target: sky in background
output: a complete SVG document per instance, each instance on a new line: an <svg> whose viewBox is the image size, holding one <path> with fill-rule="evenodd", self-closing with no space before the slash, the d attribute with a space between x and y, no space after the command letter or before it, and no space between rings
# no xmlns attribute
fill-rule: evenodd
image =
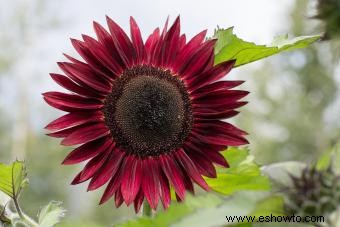
<svg viewBox="0 0 340 227"><path fill-rule="evenodd" d="M129 17L133 16L139 25L144 37L151 33L155 27L162 26L169 15L171 23L177 15L181 16L182 31L190 37L203 30L208 28L208 35L212 36L214 29L218 26L224 28L234 26L235 33L243 39L263 44L269 44L274 36L280 34L288 32L289 23L286 18L294 0L275 1L271 0L241 0L237 1L225 0L174 0L170 1L160 0L130 0L120 1L98 0L57 1L19 0L12 1L0 0L0 36L7 37L8 45L1 50L4 55L13 56L10 68L6 71L7 77L3 77L4 82L0 88L0 95L7 98L0 98L0 108L10 110L18 98L18 90L25 89L28 95L28 99L30 116L33 126L38 129L56 116L61 114L49 108L42 102L41 93L53 89L59 89L47 74L51 72L60 72L55 62L64 60L62 53L76 54L69 41L69 37L80 38L82 34L94 35L91 22L95 20L106 26L105 15L109 16L121 25L125 30L129 32ZM41 117L36 117L37 114L49 114L42 122ZM25 30L20 26L25 23ZM14 119L16 114L11 115Z"/></svg>

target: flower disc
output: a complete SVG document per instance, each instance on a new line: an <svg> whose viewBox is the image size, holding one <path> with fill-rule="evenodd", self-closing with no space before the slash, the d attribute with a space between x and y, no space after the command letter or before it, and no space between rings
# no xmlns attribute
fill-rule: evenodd
<svg viewBox="0 0 340 227"><path fill-rule="evenodd" d="M106 123L117 142L117 145L123 147L127 152L141 157L152 156L157 156L174 150L180 148L191 130L192 117L190 100L182 81L168 71L151 67L144 67L131 68L125 71L123 75L114 82L113 86L112 93L107 96L104 108L104 112Z"/></svg>

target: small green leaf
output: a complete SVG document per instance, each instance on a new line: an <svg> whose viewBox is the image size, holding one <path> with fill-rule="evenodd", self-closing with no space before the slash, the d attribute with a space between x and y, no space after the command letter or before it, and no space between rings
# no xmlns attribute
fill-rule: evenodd
<svg viewBox="0 0 340 227"><path fill-rule="evenodd" d="M66 211L63 209L61 205L63 203L56 201L51 201L48 205L44 206L40 211L38 215L39 221L39 226L42 227L50 227L54 226L58 223L59 223L61 218L64 216Z"/></svg>
<svg viewBox="0 0 340 227"><path fill-rule="evenodd" d="M321 155L321 156L317 161L316 165L316 169L322 171L322 170L326 170L331 164L331 162L332 150L330 150L328 151Z"/></svg>
<svg viewBox="0 0 340 227"><path fill-rule="evenodd" d="M6 165L2 163L0 163L0 190L12 198L17 198L20 193L22 188L26 186L28 183L27 173L24 164L24 162L20 161L15 161L10 165Z"/></svg>
<svg viewBox="0 0 340 227"><path fill-rule="evenodd" d="M225 195L229 195L235 192L242 190L270 190L271 187L269 179L265 176L262 175L259 166L253 161L254 157L249 154L247 149L231 148L227 150L222 152L222 153L228 162L231 168L216 167L217 173L217 178L212 178L204 177L209 186L215 191Z"/></svg>
<svg viewBox="0 0 340 227"><path fill-rule="evenodd" d="M340 173L340 144L336 144L332 149L330 149L323 154L321 156L318 160L316 164L317 171L318 170L325 170L330 167L332 167L332 169L338 173Z"/></svg>
<svg viewBox="0 0 340 227"><path fill-rule="evenodd" d="M218 29L215 33L215 38L217 38L217 42L215 46L215 64L231 60L236 60L235 67L259 60L266 57L279 53L283 51L289 51L301 48L304 48L308 46L321 38L321 35L309 36L305 36L297 37L289 40L287 35L281 36L276 37L273 41L271 45L257 45L253 43L245 41L237 37L233 32L233 27L226 29Z"/></svg>

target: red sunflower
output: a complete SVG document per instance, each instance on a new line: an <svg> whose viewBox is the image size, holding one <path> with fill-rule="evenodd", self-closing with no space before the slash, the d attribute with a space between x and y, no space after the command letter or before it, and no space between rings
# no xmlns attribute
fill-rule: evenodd
<svg viewBox="0 0 340 227"><path fill-rule="evenodd" d="M185 34L180 34L180 21L179 16L168 30L166 23L162 33L157 27L144 43L139 28L134 19L130 18L131 38L113 20L107 17L109 32L96 22L93 23L98 40L83 34L83 41L71 39L73 46L84 60L80 61L65 54L69 61L57 63L65 75L51 73L54 81L72 93L48 92L43 94L45 101L53 107L69 113L48 124L46 129L53 131L47 135L63 139L61 144L67 146L79 145L64 159L63 164L74 164L89 160L82 171L75 178L71 184L77 184L90 180L88 190L95 190L108 182L100 203L104 203L114 195L117 208L124 202L129 205L133 202L137 213L144 199L149 203L152 209L156 209L160 198L165 209L170 205L170 186L174 190L179 201L184 199L186 190L194 193L194 182L206 190L210 189L202 176L216 177L215 163L228 168L228 163L219 152L229 146L246 145L245 132L221 120L237 115L236 108L243 106L247 102L239 101L249 92L230 89L242 84L242 81L219 81L233 68L234 60L214 65L214 51L215 39L205 40L206 30L198 34L187 42Z"/></svg>

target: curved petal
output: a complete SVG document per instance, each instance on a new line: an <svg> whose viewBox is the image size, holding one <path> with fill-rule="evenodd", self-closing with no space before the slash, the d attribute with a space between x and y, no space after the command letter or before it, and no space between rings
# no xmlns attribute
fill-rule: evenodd
<svg viewBox="0 0 340 227"><path fill-rule="evenodd" d="M170 154L166 155L161 155L159 158L161 165L162 169L164 173L172 184L176 192L181 199L185 199L185 186L183 181L183 177L179 166L178 166L174 160L174 157Z"/></svg>
<svg viewBox="0 0 340 227"><path fill-rule="evenodd" d="M160 29L158 28L156 28L153 33L149 36L145 43L145 47L147 55L147 63L151 63L152 57L152 53L153 53L157 43L158 43L160 36Z"/></svg>
<svg viewBox="0 0 340 227"><path fill-rule="evenodd" d="M102 166L106 160L111 151L109 150L104 151L106 152L101 152L87 163L84 168L74 179L71 184L73 185L81 183L86 181L92 177Z"/></svg>
<svg viewBox="0 0 340 227"><path fill-rule="evenodd" d="M126 204L128 205L132 203L134 200L140 188L142 180L143 172L141 161L134 157L134 156L131 155L126 158L126 163L124 167L125 172L123 174L121 188L122 195Z"/></svg>
<svg viewBox="0 0 340 227"><path fill-rule="evenodd" d="M206 157L200 154L202 153L194 152L193 150L189 149L185 149L186 152L190 158L195 164L200 174L212 178L216 178L217 175L216 170L214 166L210 160L205 158Z"/></svg>
<svg viewBox="0 0 340 227"><path fill-rule="evenodd" d="M83 40L84 38L85 44L89 47L89 51L93 54L93 56L100 60L100 66L97 66L97 69L101 69L103 72L106 78L110 80L114 79L122 73L123 71L121 67L105 48L102 44L91 37L86 35L83 35Z"/></svg>
<svg viewBox="0 0 340 227"><path fill-rule="evenodd" d="M169 181L163 172L163 171L160 170L159 173L160 173L159 177L160 189L160 196L163 206L164 209L167 209L169 206L171 201L170 188Z"/></svg>
<svg viewBox="0 0 340 227"><path fill-rule="evenodd" d="M214 46L216 42L216 40L210 40L203 43L197 50L196 49L194 54L190 55L188 58L183 61L181 66L178 71L181 77L187 80L201 72L205 69L211 57L213 57Z"/></svg>
<svg viewBox="0 0 340 227"><path fill-rule="evenodd" d="M177 50L179 47L180 26L180 17L178 16L175 21L166 34L162 43L162 45L160 55L159 62L158 62L160 66L171 66L175 59L177 54Z"/></svg>
<svg viewBox="0 0 340 227"><path fill-rule="evenodd" d="M120 207L124 200L122 196L122 192L121 192L120 188L118 188L115 194L115 204L116 208Z"/></svg>
<svg viewBox="0 0 340 227"><path fill-rule="evenodd" d="M249 142L245 139L241 137L233 136L224 134L220 134L214 135L216 134L209 135L205 135L203 130L201 131L195 129L192 131L192 135L203 142L203 143L219 145L230 146L238 146L243 145L248 143Z"/></svg>
<svg viewBox="0 0 340 227"><path fill-rule="evenodd" d="M182 66L183 62L185 62L185 59L188 59L194 52L201 44L203 42L207 32L207 30L204 30L195 36L183 47L181 51L178 55L177 59L173 67L177 73Z"/></svg>
<svg viewBox="0 0 340 227"><path fill-rule="evenodd" d="M103 107L102 103L96 99L84 97L72 94L67 94L59 92L45 92L47 93L43 93L44 98L47 103L53 107L54 107L61 110L69 112L80 110L85 110L83 109L92 110L99 109Z"/></svg>
<svg viewBox="0 0 340 227"><path fill-rule="evenodd" d="M113 143L111 138L107 137L104 137L97 140L92 141L81 146L75 149L70 153L67 156L62 163L62 164L67 165L79 163L94 157L95 156L109 148L109 146Z"/></svg>
<svg viewBox="0 0 340 227"><path fill-rule="evenodd" d="M65 138L62 140L61 144L67 146L75 145L89 142L93 140L97 139L109 134L110 132L109 130L104 124L100 123L94 123L83 127L73 132Z"/></svg>
<svg viewBox="0 0 340 227"><path fill-rule="evenodd" d="M126 165L126 159L124 159L118 170L117 170L115 175L112 177L107 186L104 192L99 204L102 204L108 201L120 187L121 185L123 172Z"/></svg>
<svg viewBox="0 0 340 227"><path fill-rule="evenodd" d="M114 60L114 62L118 65L121 70L125 69L125 66L117 50L113 41L113 39L109 32L106 31L101 25L96 22L93 22L93 26L96 34L100 43L105 47L105 49Z"/></svg>
<svg viewBox="0 0 340 227"><path fill-rule="evenodd" d="M134 208L136 213L138 213L140 209L142 204L143 204L144 199L144 195L142 190L140 190L137 195L135 200L134 201Z"/></svg>
<svg viewBox="0 0 340 227"><path fill-rule="evenodd" d="M62 62L58 62L58 65L62 70L65 74L73 80L80 84L83 84L93 89L102 94L108 94L111 90L111 85L109 81L103 78L105 77L98 75L85 65L81 65L76 63Z"/></svg>
<svg viewBox="0 0 340 227"><path fill-rule="evenodd" d="M95 43L90 41L88 36L84 35L82 35L82 36L85 41L86 42L83 42L79 40L71 38L71 42L73 46L79 54L93 70L97 73L110 80L112 78L108 75L112 74L110 72L105 66L102 62L106 60L101 55L99 59L98 56L94 55L94 51L96 54L99 47Z"/></svg>
<svg viewBox="0 0 340 227"><path fill-rule="evenodd" d="M190 93L192 96L197 97L201 97L207 95L212 92L227 90L228 90L235 87L240 85L241 84L245 82L243 81L219 81L208 85L206 85Z"/></svg>
<svg viewBox="0 0 340 227"><path fill-rule="evenodd" d="M61 86L70 91L82 96L88 97L97 98L100 100L102 99L103 95L99 93L92 89L92 90L87 87L82 86L77 84L67 77L59 74L51 73L50 74L51 78L57 83Z"/></svg>
<svg viewBox="0 0 340 227"><path fill-rule="evenodd" d="M209 191L210 189L208 185L200 174L195 164L194 163L188 156L184 151L183 149L179 149L175 154L177 162L179 162L186 171L186 172L190 177L192 179L205 190Z"/></svg>
<svg viewBox="0 0 340 227"><path fill-rule="evenodd" d="M229 103L238 101L248 95L249 93L248 91L238 90L217 90L219 91L210 92L210 93L203 96L199 96L192 99L192 103L196 106L207 106L205 107L214 106L222 106Z"/></svg>
<svg viewBox="0 0 340 227"><path fill-rule="evenodd" d="M137 55L137 63L140 64L145 62L146 54L145 46L144 45L140 30L134 18L132 17L130 17L130 31L131 35L132 43L136 51Z"/></svg>
<svg viewBox="0 0 340 227"><path fill-rule="evenodd" d="M144 174L142 184L142 188L146 199L150 205L150 207L154 210L156 210L158 204L159 196L159 171L158 160L155 160L155 158L151 157L148 158L143 160L143 170Z"/></svg>
<svg viewBox="0 0 340 227"><path fill-rule="evenodd" d="M186 82L189 84L189 88L187 88L191 91L193 91L199 88L216 81L228 74L233 67L235 63L235 60L225 62L221 63L206 71L197 75L197 76L191 78Z"/></svg>
<svg viewBox="0 0 340 227"><path fill-rule="evenodd" d="M136 59L136 52L129 38L121 27L117 24L110 18L107 16L106 18L109 29L113 39L113 41L118 52L126 66L128 66L128 67L133 65Z"/></svg>
<svg viewBox="0 0 340 227"><path fill-rule="evenodd" d="M215 148L214 149L214 145L208 145L203 143L199 141L199 142L188 141L185 145L184 143L184 149L186 150L190 150L205 157L206 159L211 161L217 164L226 168L230 167L229 166L223 155L222 155L218 152L221 151L227 148L226 146L219 146Z"/></svg>
<svg viewBox="0 0 340 227"><path fill-rule="evenodd" d="M112 178L118 170L122 160L123 160L125 154L111 144L111 146L110 150L112 150L110 157L108 159L98 172L91 180L88 187L88 191L91 191L96 189L108 182L108 180Z"/></svg>
<svg viewBox="0 0 340 227"><path fill-rule="evenodd" d="M95 111L91 112L77 112L69 113L49 123L45 128L45 129L50 130L59 130L68 128L80 125L91 122L96 122L103 121L104 119L103 113L99 111Z"/></svg>

